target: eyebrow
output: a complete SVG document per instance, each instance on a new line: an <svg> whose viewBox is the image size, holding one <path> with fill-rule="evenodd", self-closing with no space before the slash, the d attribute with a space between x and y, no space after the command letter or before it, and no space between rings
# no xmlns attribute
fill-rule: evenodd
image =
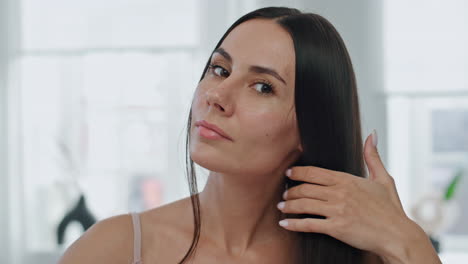
<svg viewBox="0 0 468 264"><path fill-rule="evenodd" d="M254 72L262 74L268 74L274 77L279 80L284 84L287 85L285 80L273 69L261 66L253 65L252 64L249 68L249 72ZM222 48L218 48L212 53L218 53L231 63L232 63L233 60L230 54Z"/></svg>

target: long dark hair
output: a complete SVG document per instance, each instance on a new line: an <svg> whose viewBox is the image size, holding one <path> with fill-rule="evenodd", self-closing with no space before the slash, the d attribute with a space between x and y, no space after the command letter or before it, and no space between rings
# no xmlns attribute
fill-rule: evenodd
<svg viewBox="0 0 468 264"><path fill-rule="evenodd" d="M321 16L313 13L303 13L295 8L277 7L268 7L255 10L241 17L229 28L216 45L215 49L219 47L228 34L238 25L248 20L256 18L271 19L288 31L294 42L296 63L295 84L295 104L299 133L303 149L301 156L292 166L315 166L337 171L346 172L361 177L366 177L362 149L361 127L356 80L350 57L343 41L338 32L330 22ZM362 263L362 251L324 234L299 232L300 246L299 263ZM188 121L186 143L186 167L194 218L195 229L191 246L180 263L184 262L195 253L199 239L201 222L200 207L196 177L192 159L189 154L191 115L190 111ZM285 178L286 189L304 183ZM295 217L322 217L317 215L300 214ZM209 65L210 57L202 73L201 81Z"/></svg>

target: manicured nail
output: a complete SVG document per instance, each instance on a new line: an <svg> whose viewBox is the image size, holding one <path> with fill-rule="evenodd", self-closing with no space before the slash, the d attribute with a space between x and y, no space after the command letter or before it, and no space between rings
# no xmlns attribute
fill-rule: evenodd
<svg viewBox="0 0 468 264"><path fill-rule="evenodd" d="M291 169L286 170L286 173L285 173L287 177L290 177L291 175Z"/></svg>
<svg viewBox="0 0 468 264"><path fill-rule="evenodd" d="M288 225L288 221L286 220L281 220L280 222L279 220L279 225L282 226L287 226Z"/></svg>
<svg viewBox="0 0 468 264"><path fill-rule="evenodd" d="M377 146L378 142L378 138L376 129L374 129L372 133L372 142L375 148Z"/></svg>
<svg viewBox="0 0 468 264"><path fill-rule="evenodd" d="M284 202L282 201L283 202L279 202L277 206L279 209L283 209L284 207Z"/></svg>
<svg viewBox="0 0 468 264"><path fill-rule="evenodd" d="M288 191L286 190L283 194L283 199L286 199L287 197L287 195Z"/></svg>

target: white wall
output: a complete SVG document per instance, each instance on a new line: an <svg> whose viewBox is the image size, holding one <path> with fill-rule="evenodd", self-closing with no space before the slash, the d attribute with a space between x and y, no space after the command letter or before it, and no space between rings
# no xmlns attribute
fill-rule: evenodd
<svg viewBox="0 0 468 264"><path fill-rule="evenodd" d="M468 63L468 1L462 0L433 1L419 0L407 1L403 0L385 1L384 7L385 13L384 33L385 47L385 59L387 67L386 90L391 93L408 94L432 94L436 91L440 94L450 92L457 94L468 91L468 79L467 75Z"/></svg>

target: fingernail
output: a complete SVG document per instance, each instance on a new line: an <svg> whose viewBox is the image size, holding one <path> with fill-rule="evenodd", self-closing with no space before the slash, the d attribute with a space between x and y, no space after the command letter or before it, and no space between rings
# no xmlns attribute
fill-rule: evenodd
<svg viewBox="0 0 468 264"><path fill-rule="evenodd" d="M377 147L378 142L378 138L376 129L374 129L372 133L372 142L374 147Z"/></svg>
<svg viewBox="0 0 468 264"><path fill-rule="evenodd" d="M281 220L280 222L279 220L279 225L282 226L287 226L288 225L288 221L286 220Z"/></svg>
<svg viewBox="0 0 468 264"><path fill-rule="evenodd" d="M277 206L279 209L283 209L284 207L284 202L279 202Z"/></svg>
<svg viewBox="0 0 468 264"><path fill-rule="evenodd" d="M283 199L286 199L287 197L287 195L288 191L286 190L283 194Z"/></svg>
<svg viewBox="0 0 468 264"><path fill-rule="evenodd" d="M285 173L287 177L290 177L291 175L291 169L286 170L286 173Z"/></svg>

